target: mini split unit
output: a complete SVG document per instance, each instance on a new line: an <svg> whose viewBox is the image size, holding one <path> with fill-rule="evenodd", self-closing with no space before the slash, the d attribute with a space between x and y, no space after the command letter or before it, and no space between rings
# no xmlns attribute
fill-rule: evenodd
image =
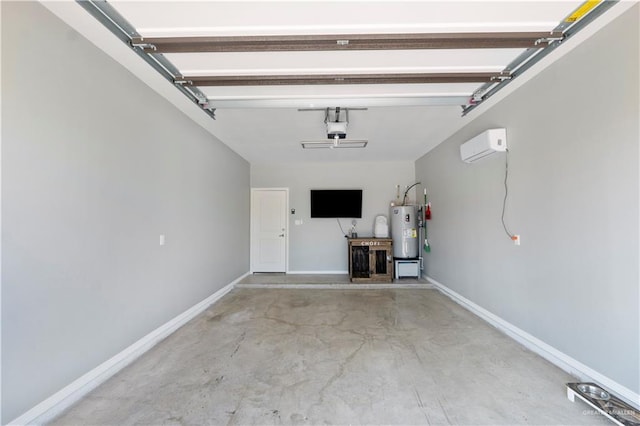
<svg viewBox="0 0 640 426"><path fill-rule="evenodd" d="M469 163L473 163L490 156L498 152L503 152L507 151L506 128L497 128L495 129L489 129L466 142L460 146L460 152L462 161Z"/></svg>

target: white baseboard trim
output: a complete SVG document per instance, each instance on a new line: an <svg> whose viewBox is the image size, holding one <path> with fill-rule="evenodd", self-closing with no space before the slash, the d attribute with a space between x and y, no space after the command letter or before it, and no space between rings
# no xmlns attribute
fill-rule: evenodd
<svg viewBox="0 0 640 426"><path fill-rule="evenodd" d="M46 423L52 420L81 399L98 386L107 380L157 344L213 304L234 288L235 284L247 276L247 272L232 282L145 336L111 358L85 374L9 423L9 425L38 425Z"/></svg>
<svg viewBox="0 0 640 426"><path fill-rule="evenodd" d="M581 381L588 382L594 382L607 389L620 398L639 409L640 409L640 394L634 392L630 389L596 371L510 323L471 301L430 277L425 275L426 280L433 283L438 290L463 307L476 315L535 353Z"/></svg>
<svg viewBox="0 0 640 426"><path fill-rule="evenodd" d="M347 270L343 271L289 271L286 273L292 275L299 274L307 274L311 275L318 274L346 274L350 273Z"/></svg>

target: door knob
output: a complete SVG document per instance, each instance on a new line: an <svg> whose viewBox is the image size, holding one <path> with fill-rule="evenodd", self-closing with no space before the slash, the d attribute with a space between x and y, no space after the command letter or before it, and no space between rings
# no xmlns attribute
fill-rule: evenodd
<svg viewBox="0 0 640 426"><path fill-rule="evenodd" d="M285 236L284 232L283 234L280 234L279 237L284 237Z"/></svg>

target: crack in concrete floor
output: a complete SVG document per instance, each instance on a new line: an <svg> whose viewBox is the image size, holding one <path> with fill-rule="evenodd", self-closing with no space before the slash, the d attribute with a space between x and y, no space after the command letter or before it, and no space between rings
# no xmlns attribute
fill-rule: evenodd
<svg viewBox="0 0 640 426"><path fill-rule="evenodd" d="M337 290L303 289L242 289L234 290L123 370L52 422L56 425L199 424L494 424L609 424L603 416L587 415L586 406L566 400L564 384L573 378L485 323L435 290L425 289Z"/></svg>

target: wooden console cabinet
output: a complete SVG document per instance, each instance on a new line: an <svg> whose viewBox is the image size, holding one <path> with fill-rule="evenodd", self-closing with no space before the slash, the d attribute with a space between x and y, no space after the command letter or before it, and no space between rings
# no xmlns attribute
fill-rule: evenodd
<svg viewBox="0 0 640 426"><path fill-rule="evenodd" d="M349 271L350 281L364 283L389 282L393 282L393 262L392 239L388 238L350 238L348 241Z"/></svg>

